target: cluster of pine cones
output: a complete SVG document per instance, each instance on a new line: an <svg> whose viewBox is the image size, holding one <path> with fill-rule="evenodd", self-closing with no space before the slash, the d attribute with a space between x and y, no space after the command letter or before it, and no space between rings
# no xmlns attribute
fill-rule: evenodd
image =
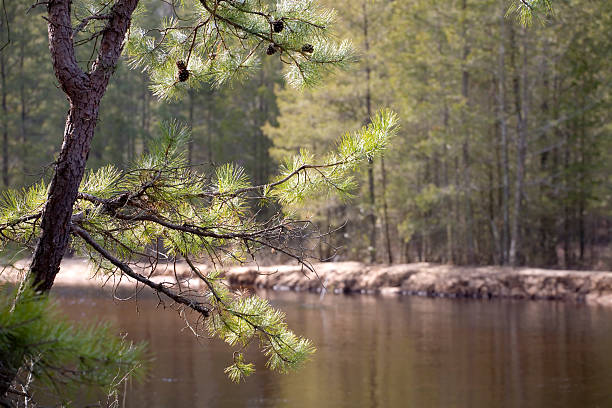
<svg viewBox="0 0 612 408"><path fill-rule="evenodd" d="M274 33L278 33L282 32L285 26L283 20L279 20L271 22L272 29ZM267 49L266 52L267 55L272 55L279 51L279 47L275 44L270 44ZM300 50L305 53L310 53L314 52L314 47L310 44L304 44Z"/></svg>

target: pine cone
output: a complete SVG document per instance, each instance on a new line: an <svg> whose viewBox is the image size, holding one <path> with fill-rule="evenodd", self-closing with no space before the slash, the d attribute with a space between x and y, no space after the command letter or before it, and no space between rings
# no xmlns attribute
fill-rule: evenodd
<svg viewBox="0 0 612 408"><path fill-rule="evenodd" d="M177 68L178 66L179 71L183 71L187 69L185 62L183 60L179 60L176 62Z"/></svg>
<svg viewBox="0 0 612 408"><path fill-rule="evenodd" d="M266 52L267 55L272 55L276 53L277 52L277 48L274 44L270 44L267 49Z"/></svg>
<svg viewBox="0 0 612 408"><path fill-rule="evenodd" d="M315 50L314 49L313 45L309 44L304 44L302 47L301 51L307 53L311 53Z"/></svg>
<svg viewBox="0 0 612 408"><path fill-rule="evenodd" d="M277 20L279 21L275 21L272 23L273 31L276 33L280 33L284 28L284 22L281 20Z"/></svg>
<svg viewBox="0 0 612 408"><path fill-rule="evenodd" d="M184 69L185 70L180 70L178 74L178 81L180 82L184 82L188 80L190 74L188 70Z"/></svg>

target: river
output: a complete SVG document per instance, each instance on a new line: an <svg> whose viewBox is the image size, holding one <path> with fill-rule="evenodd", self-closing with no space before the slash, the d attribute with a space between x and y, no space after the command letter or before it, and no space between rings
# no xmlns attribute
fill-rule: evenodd
<svg viewBox="0 0 612 408"><path fill-rule="evenodd" d="M552 301L475 300L437 299L404 296L398 297L327 295L321 300L318 295L288 292L261 292L286 313L289 325L297 333L312 339L318 350L313 359L299 371L284 375L269 372L264 366L264 359L253 353L258 371L244 383L234 384L227 379L222 369L231 363L231 351L221 342L195 338L175 312L158 308L155 296L141 296L137 301L115 302L106 291L78 288L55 288L54 292L68 315L79 320L111 320L132 339L148 341L155 358L145 383L129 385L126 397L126 407L219 407L372 407L547 407L612 407L612 309Z"/></svg>

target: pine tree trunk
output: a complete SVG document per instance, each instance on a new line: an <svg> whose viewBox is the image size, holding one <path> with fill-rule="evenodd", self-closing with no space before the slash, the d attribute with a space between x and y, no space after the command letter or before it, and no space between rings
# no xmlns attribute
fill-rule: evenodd
<svg viewBox="0 0 612 408"><path fill-rule="evenodd" d="M508 258L509 224L509 165L508 142L505 100L506 96L505 77L505 1L502 0L501 4L500 23L500 38L498 56L498 80L497 99L501 142L500 147L502 151L502 218L503 216L500 248L501 246L500 259L500 264L503 265L507 262Z"/></svg>
<svg viewBox="0 0 612 408"><path fill-rule="evenodd" d="M527 132L527 62L526 35L523 31L523 59L520 78L515 65L514 91L515 103L517 118L517 137L516 141L517 155L516 183L514 201L514 211L512 225L512 237L510 246L509 263L513 266L518 266L519 261L518 257L521 245L522 206L525 171Z"/></svg>
<svg viewBox="0 0 612 408"><path fill-rule="evenodd" d="M446 263L454 263L454 248L453 225L454 219L453 202L453 198L451 194L447 194L445 198L446 203L445 207L446 215ZM444 153L443 170L443 181L445 189L452 190L449 179L449 162L451 159L450 150L450 146L445 143L443 148ZM449 128L449 110L447 104L444 102L443 117L444 134L448 134Z"/></svg>
<svg viewBox="0 0 612 408"><path fill-rule="evenodd" d="M26 128L27 112L27 104L25 88L24 68L25 50L25 42L23 39L20 48L20 58L19 62L20 76L20 114L21 154L23 183L25 184L28 170L26 159L28 153Z"/></svg>
<svg viewBox="0 0 612 408"><path fill-rule="evenodd" d="M377 243L376 242L376 227L377 221L375 203L374 169L374 165L372 159L368 159L368 180L370 207L369 217L370 227L370 238L369 259L371 263L375 263L377 259L376 252ZM367 58L365 59L366 91L365 100L367 117L366 121L368 124L372 115L371 104L371 68ZM364 23L363 27L364 41L364 48L366 55L369 51L369 32L367 3L363 1L363 11Z"/></svg>
<svg viewBox="0 0 612 408"><path fill-rule="evenodd" d="M9 187L8 160L8 117L7 94L8 92L6 88L6 67L5 54L0 53L0 75L2 87L2 110L3 114L2 125L2 182L5 187Z"/></svg>
<svg viewBox="0 0 612 408"><path fill-rule="evenodd" d="M585 113L583 109L580 120L579 143L578 142L579 154L579 162L580 164L578 173L579 181L578 217L579 258L580 264L584 263L585 247L585 243L586 239L585 234L585 214L587 193L585 190L585 185L587 181L586 172L587 161L586 158L586 135L585 130L587 125L585 122ZM584 98L584 93L583 96L581 106L586 106L587 104Z"/></svg>
<svg viewBox="0 0 612 408"><path fill-rule="evenodd" d="M98 115L99 103L101 96L92 91L88 96L88 101L82 106L72 104L66 122L64 134L64 140L61 151L56 163L55 173L50 186L48 198L43 214L41 225L42 234L36 249L30 271L34 278L34 283L39 291L49 290L59 269L60 262L65 253L70 235L70 220L79 185L84 174L86 162Z"/></svg>
<svg viewBox="0 0 612 408"><path fill-rule="evenodd" d="M550 204L540 210L540 241L541 263L545 266L552 266L558 264L556 251L555 232L555 219L554 212L551 211ZM551 106L550 99L550 76L549 57L548 52L550 45L549 41L545 38L543 46L543 55L541 68L543 97L540 105L542 114L544 118L547 122L551 122L556 115L551 115L550 110ZM552 142L551 133L548 129L544 129L541 137L544 148L542 153L540 153L540 171L545 178L548 173L554 180L556 169L553 162L550 158L550 151L548 144ZM543 202L549 201L555 203L555 198L551 186L555 185L554 181L552 183L541 183L539 187L541 199Z"/></svg>
<svg viewBox="0 0 612 408"><path fill-rule="evenodd" d="M462 59L462 88L461 90L463 101L465 105L461 114L464 126L464 138L462 148L463 170L462 168L464 188L465 225L467 252L466 260L467 264L473 264L475 260L474 253L473 215L471 199L470 149L469 132L466 125L467 123L466 111L469 105L469 73L466 66L468 57L470 52L469 40L467 36L467 20L465 14L467 11L467 0L463 0L462 6L463 18L463 32L462 34L464 43Z"/></svg>
<svg viewBox="0 0 612 408"><path fill-rule="evenodd" d="M387 188L386 171L384 157L381 157L382 188L383 213L385 228L385 234L387 254L387 262L392 265L393 261L393 256L391 242L389 221L388 210L388 205L386 197Z"/></svg>
<svg viewBox="0 0 612 408"><path fill-rule="evenodd" d="M499 263L499 259L502 252L500 244L499 232L496 222L496 196L498 180L496 180L496 175L499 175L500 166L499 151L494 147L499 144L499 130L498 123L493 122L491 126L491 141L493 141L493 148L495 152L495 163L491 163L487 165L488 185L487 189L488 193L488 209L489 227L491 235L491 241L487 244L488 254L488 263L491 265ZM490 101L489 106L491 110L490 114L491 118L496 116L495 91L497 85L495 77L493 77L491 83L493 91L491 94L493 100Z"/></svg>
<svg viewBox="0 0 612 408"><path fill-rule="evenodd" d="M147 83L147 79L146 74L143 73L141 76L142 82L142 120L141 124L142 128L142 151L144 152L147 147L147 141L149 133L149 103ZM134 155L137 156L138 152L136 151L136 147L134 147Z"/></svg>
<svg viewBox="0 0 612 408"><path fill-rule="evenodd" d="M194 111L195 103L194 98L195 98L193 90L190 89L188 93L189 99L189 110L188 125L193 138L194 116ZM188 164L190 167L193 163L193 142L191 139L188 143Z"/></svg>
<svg viewBox="0 0 612 408"><path fill-rule="evenodd" d="M122 44L138 0L119 0L112 6L109 19L101 39L97 58L90 73L84 73L77 63L74 48L71 15L71 0L56 0L47 2L49 43L49 47L55 74L62 89L68 97L70 108L66 121L63 144L55 166L55 171L41 219L41 235L35 251L29 274L33 286L40 292L48 292L52 286L69 243L72 211L80 183L83 176L91 142L98 117L99 105L122 50ZM17 374L12 368L0 367L0 400L7 393L13 380ZM18 360L12 367L20 365ZM17 356L17 360L24 356Z"/></svg>
<svg viewBox="0 0 612 408"><path fill-rule="evenodd" d="M571 201L570 188L573 183L572 177L569 170L570 166L571 153L570 150L571 145L570 142L569 132L565 132L564 137L563 174L565 174L564 181L564 188L565 192L564 203L563 238L564 260L564 266L566 269L573 266L573 259L571 245Z"/></svg>
<svg viewBox="0 0 612 408"><path fill-rule="evenodd" d="M122 50L122 44L138 0L118 0L111 9L109 19L100 43L98 55L90 73L84 73L76 61L72 32L71 9L71 0L55 0L47 4L48 19L49 47L55 73L62 89L68 96L70 107L66 122L62 147L55 168L55 172L49 188L48 198L41 219L41 234L29 272L38 291L45 292L51 288L69 243L72 211L89 153L91 142L98 119L99 105Z"/></svg>

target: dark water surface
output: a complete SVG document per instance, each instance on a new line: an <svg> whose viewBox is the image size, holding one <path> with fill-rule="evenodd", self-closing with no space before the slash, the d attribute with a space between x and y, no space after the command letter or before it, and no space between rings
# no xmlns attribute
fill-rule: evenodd
<svg viewBox="0 0 612 408"><path fill-rule="evenodd" d="M256 357L257 372L244 383L235 385L226 378L223 369L231 363L231 351L221 342L195 339L175 312L157 309L157 298L140 298L137 303L113 301L108 293L93 290L57 288L55 292L67 313L77 319L108 319L114 322L133 339L148 341L157 358L145 384L134 384L129 389L126 406L133 407L418 407L612 407L612 310L560 302L495 300L491 301L434 299L411 297L344 296L328 295L321 301L319 295L284 292L263 292L264 296L287 313L287 320L294 331L313 340L318 350L313 360L299 371L284 376L265 370L264 359Z"/></svg>

